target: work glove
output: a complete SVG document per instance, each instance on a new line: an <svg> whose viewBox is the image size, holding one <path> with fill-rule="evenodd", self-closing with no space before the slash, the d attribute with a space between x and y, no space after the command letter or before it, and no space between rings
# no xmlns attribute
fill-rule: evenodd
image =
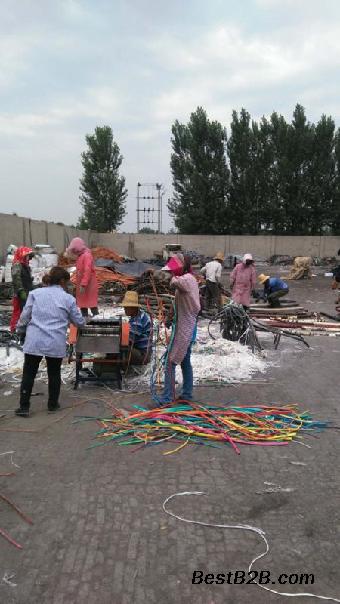
<svg viewBox="0 0 340 604"><path fill-rule="evenodd" d="M22 347L25 341L26 333L26 326L21 326L23 327L17 327L15 333L17 337L20 344Z"/></svg>
<svg viewBox="0 0 340 604"><path fill-rule="evenodd" d="M20 290L18 293L18 295L19 299L23 302L26 302L27 298L27 294L24 290Z"/></svg>

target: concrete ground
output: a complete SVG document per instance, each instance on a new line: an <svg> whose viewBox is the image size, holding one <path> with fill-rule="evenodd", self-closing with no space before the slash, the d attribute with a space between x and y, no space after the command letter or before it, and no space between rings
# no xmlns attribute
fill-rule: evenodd
<svg viewBox="0 0 340 604"><path fill-rule="evenodd" d="M282 573L314 573L315 585L271 587L289 593L309 592L340 599L339 546L340 518L339 431L334 429L303 439L309 447L294 442L285 447L242 447L240 457L227 447L217 449L189 446L174 455L162 456L169 446L161 445L132 453L130 448L110 445L92 450L87 450L96 429L95 423L72 424L76 415L105 415L104 397L116 406L130 409L132 404L149 401L148 395L111 394L101 388L87 387L76 393L64 388L61 413L57 416L46 415L44 396L32 399L33 414L29 420L15 418L12 413L17 404L16 396L0 396L0 412L6 415L0 422L1 453L14 450L13 461L19 468L10 464L10 456L0 456L0 473L15 471L15 476L1 478L1 492L17 504L35 522L32 526L25 523L5 502L0 500L0 526L24 546L19 551L0 537L0 602L7 604L103 604L184 603L207 604L232 603L257 604L283 602L285 597L266 592L255 585L192 585L192 573L197 570L215 574L247 569L252 559L263 551L264 545L260 537L251 532L203 527L182 522L165 514L161 506L166 497L181 491L205 491L206 496L188 496L173 500L169 505L174 512L188 518L212 523L249 524L264 530L270 546L269 555L255 563L255 570L270 570L272 580ZM225 405L231 403L298 403L301 409L309 409L316 418L329 419L340 427L337 379L339 369L340 337L309 337L310 350L294 342L282 341L278 352L269 354L275 364L260 380L223 388L196 388L196 399ZM311 281L292 283L292 297L317 310L333 311L334 292L329 291L330 280L319 276ZM281 486L279 492L267 492L266 481ZM9 586L3 579L6 574L15 576L10 580L17 586ZM39 382L35 391L47 391ZM303 598L304 602L317 602L315 598ZM272 342L266 339L266 347L271 348Z"/></svg>

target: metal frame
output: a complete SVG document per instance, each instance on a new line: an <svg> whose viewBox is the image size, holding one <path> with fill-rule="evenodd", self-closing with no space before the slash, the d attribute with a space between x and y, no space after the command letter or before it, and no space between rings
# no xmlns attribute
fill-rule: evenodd
<svg viewBox="0 0 340 604"><path fill-rule="evenodd" d="M95 352L96 345L92 351L91 347L87 348L89 342L86 342L86 337L90 338L94 336L88 336L84 334L85 344L84 349L80 344L81 351L77 351L77 345L78 339L73 348L74 356L69 356L69 362L75 359L76 367L76 377L74 387L75 391L78 387L79 383L91 382L102 383L116 383L119 390L122 389L122 375L121 368L126 362L126 355L127 349L122 343L122 321L120 317L118 320L119 328L119 345L115 352L105 351L105 347L99 353L111 355L108 357L84 358L83 355L87 352ZM115 370L112 377L102 377L98 376L91 370L82 366L87 363L102 364L113 366ZM80 372L84 372L83 376ZM94 344L96 340L94 337ZM93 321L95 324L95 319Z"/></svg>
<svg viewBox="0 0 340 604"><path fill-rule="evenodd" d="M137 185L137 232L140 232L142 226L157 225L156 232L161 234L162 230L162 226L163 196L165 192L163 185L160 183L144 183L138 182ZM142 200L144 200L144 206L142 209L141 204ZM147 202L147 207L145 207L145 202Z"/></svg>
<svg viewBox="0 0 340 604"><path fill-rule="evenodd" d="M82 353L78 353L76 356L76 377L74 386L74 390L77 390L79 383L93 382L106 384L107 383L117 383L118 390L122 390L122 377L121 368L123 364L123 356L120 352L120 357L116 359L96 358L95 361L97 363L106 364L115 366L115 377L109 378L102 378L98 376L92 371L88 368L84 369L82 364L89 362L94 362L94 359L82 359ZM80 371L85 371L87 376L80 375Z"/></svg>

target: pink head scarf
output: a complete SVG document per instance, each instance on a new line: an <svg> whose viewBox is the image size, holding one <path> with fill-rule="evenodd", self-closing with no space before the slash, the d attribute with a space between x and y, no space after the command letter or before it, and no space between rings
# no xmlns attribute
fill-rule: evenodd
<svg viewBox="0 0 340 604"><path fill-rule="evenodd" d="M181 259L178 255L175 255L169 259L165 268L167 270L177 277L183 275L183 263Z"/></svg>
<svg viewBox="0 0 340 604"><path fill-rule="evenodd" d="M68 248L67 247L67 252L72 254L78 256L84 252L84 251L87 247L85 243L81 238L77 237L73 239L72 240Z"/></svg>

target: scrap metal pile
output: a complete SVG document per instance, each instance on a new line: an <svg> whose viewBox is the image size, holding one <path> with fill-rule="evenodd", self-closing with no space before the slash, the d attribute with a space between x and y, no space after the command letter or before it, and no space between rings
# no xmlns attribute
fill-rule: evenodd
<svg viewBox="0 0 340 604"><path fill-rule="evenodd" d="M138 282L133 288L139 293L139 302L152 313L155 317L160 311L169 312L173 302L174 298L173 294L170 293L169 280L165 279L157 279L152 271L148 271L140 277Z"/></svg>
<svg viewBox="0 0 340 604"><path fill-rule="evenodd" d="M136 281L135 277L130 276L121 274L110 269L102 267L96 267L95 270L100 294L106 294L111 293L114 295L124 295L125 291L130 287L134 285ZM76 272L71 277L71 281L74 285L76 282Z"/></svg>
<svg viewBox="0 0 340 604"><path fill-rule="evenodd" d="M277 329L283 332L298 335L340 335L340 323L337 318L322 312L311 312L295 303L286 301L282 303L279 308L272 308L265 304L255 304L250 307L250 315L254 323L261 323L262 326L271 329Z"/></svg>

